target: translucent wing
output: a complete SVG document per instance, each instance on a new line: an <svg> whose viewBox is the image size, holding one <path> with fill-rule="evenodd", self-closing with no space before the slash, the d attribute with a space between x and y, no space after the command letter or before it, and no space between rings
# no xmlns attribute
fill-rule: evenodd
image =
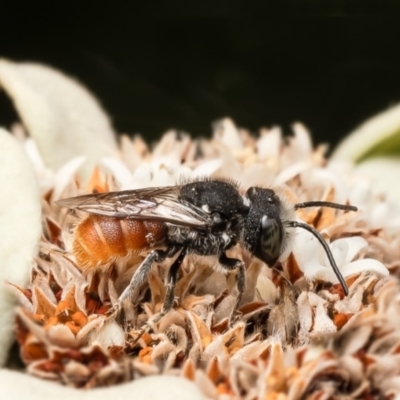
<svg viewBox="0 0 400 400"><path fill-rule="evenodd" d="M151 220L159 220L181 226L204 228L211 226L211 220L209 214L189 203L183 201L179 199L179 186L168 186L170 187L150 188L146 188L135 190L84 195L60 200L56 202L60 206L84 211L89 213L120 218L129 218Z"/></svg>

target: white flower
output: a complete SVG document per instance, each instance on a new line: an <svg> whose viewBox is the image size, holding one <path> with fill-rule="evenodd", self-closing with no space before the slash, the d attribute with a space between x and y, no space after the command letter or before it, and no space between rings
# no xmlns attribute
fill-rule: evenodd
<svg viewBox="0 0 400 400"><path fill-rule="evenodd" d="M311 233L297 228L294 240L293 253L299 265L299 268L303 271L306 278L312 280L318 279L334 283L339 282L329 262L327 255L318 240ZM389 273L387 268L379 261L369 258L354 259L360 252L368 246L368 242L361 237L340 238L329 245L334 258L340 271L345 278L365 271L370 271L385 276Z"/></svg>
<svg viewBox="0 0 400 400"><path fill-rule="evenodd" d="M39 64L31 63L15 63L8 60L0 59L0 85L13 101L21 119L29 134L34 139L47 167L55 169L59 168L73 157L85 155L88 159L89 163L85 165L86 172L90 173L93 166L101 157L116 151L116 143L113 131L108 117L104 112L95 98L79 83L56 70Z"/></svg>
<svg viewBox="0 0 400 400"><path fill-rule="evenodd" d="M0 276L0 366L6 361L8 350L13 340L14 320L14 304L16 300L5 286L8 281L22 286L27 283L29 275L31 263L37 252L37 247L41 232L40 207L39 191L32 167L21 146L6 130L0 128L0 147L1 151L0 164L0 185L2 192L0 199L0 257L1 261Z"/></svg>
<svg viewBox="0 0 400 400"><path fill-rule="evenodd" d="M188 399L199 400L204 400L204 396L196 386L188 380L183 378L171 376L160 376L141 378L128 383L122 384L107 388L103 388L81 391L36 378L16 371L0 370L0 380L2 383L2 393L5 398L15 398L37 400L48 399L48 398L86 400L96 400L100 398L106 400L124 400L128 398L142 399L167 400L184 400Z"/></svg>

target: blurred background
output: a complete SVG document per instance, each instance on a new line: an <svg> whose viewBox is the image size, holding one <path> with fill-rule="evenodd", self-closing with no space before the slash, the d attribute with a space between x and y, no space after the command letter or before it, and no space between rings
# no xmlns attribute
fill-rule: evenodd
<svg viewBox="0 0 400 400"><path fill-rule="evenodd" d="M49 1L22 6L6 0L2 4L0 55L18 61L36 61L50 65L79 80L95 94L111 117L116 131L123 133L140 133L149 141L156 139L167 129L174 128L202 136L210 135L212 121L229 115L240 126L256 131L261 127L281 126L288 133L293 122L301 121L309 128L317 142L329 142L333 145L370 116L400 102L400 59L398 49L400 26L395 20L374 16L374 8L369 8L367 18L344 17L349 6L343 1L322 16L307 17L319 13L317 2L309 2L312 11L298 10L302 17L281 17L277 14L271 14L256 3L231 1L228 5L192 2L147 2L143 4L124 3L124 7L109 3L108 7L100 10L96 2L71 2L57 10ZM0 91L0 125L7 125L17 119L10 100Z"/></svg>

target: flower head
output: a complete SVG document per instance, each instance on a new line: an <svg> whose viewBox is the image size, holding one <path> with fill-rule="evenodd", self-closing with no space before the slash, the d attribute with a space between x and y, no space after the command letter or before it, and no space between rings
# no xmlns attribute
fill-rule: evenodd
<svg viewBox="0 0 400 400"><path fill-rule="evenodd" d="M257 136L237 127L229 118L215 123L212 140L194 139L168 131L152 150L139 138L122 137L119 147L107 133L107 124L100 118L105 124L99 144L89 131L81 150L53 148L52 160L62 160L54 167L45 148L13 129L34 168L41 192L42 216L42 236L38 244L39 252L29 268L29 284L10 279L9 287L19 301L16 334L22 357L29 373L40 378L51 379L70 386L89 388L113 385L148 375L178 375L194 381L208 398L252 398L325 396L391 394L398 385L399 311L398 293L399 241L399 209L373 194L368 182L353 175L351 165L326 161L324 145L314 148L307 130L300 124L293 126L293 137L284 140L279 128L265 129ZM274 188L290 209L297 203L317 200L354 204L361 209L356 213L317 207L292 211L290 218L310 225L323 236L351 292L345 297L326 252L316 237L301 229L292 229L288 245L275 266L267 266L238 245L229 254L245 261L247 285L239 309L240 317L233 326L229 326L229 316L237 298L235 272L222 274L215 259L193 255L186 257L180 269L175 291L174 306L150 331L139 337L139 329L161 311L165 297L168 263L154 263L148 277L124 310L126 319L109 320L107 316L146 254L137 253L114 259L105 267L88 274L79 268L71 243L75 227L83 217L79 212L73 218L53 202L58 199L87 193L173 185L188 179L218 176L237 181L242 194L253 185ZM86 155L87 142L98 149ZM3 71L13 71L8 63ZM87 155L89 163L82 172Z"/></svg>

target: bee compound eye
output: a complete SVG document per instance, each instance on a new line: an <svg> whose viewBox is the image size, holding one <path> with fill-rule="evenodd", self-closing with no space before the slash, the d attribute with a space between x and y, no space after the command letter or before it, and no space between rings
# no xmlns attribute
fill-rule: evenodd
<svg viewBox="0 0 400 400"><path fill-rule="evenodd" d="M273 266L277 261L280 255L280 250L282 245L283 237L283 229L282 225L278 219L274 218L270 218L269 219L267 215L263 215L261 219L261 229L258 246L258 252L257 256L262 260L268 264L269 266Z"/></svg>

